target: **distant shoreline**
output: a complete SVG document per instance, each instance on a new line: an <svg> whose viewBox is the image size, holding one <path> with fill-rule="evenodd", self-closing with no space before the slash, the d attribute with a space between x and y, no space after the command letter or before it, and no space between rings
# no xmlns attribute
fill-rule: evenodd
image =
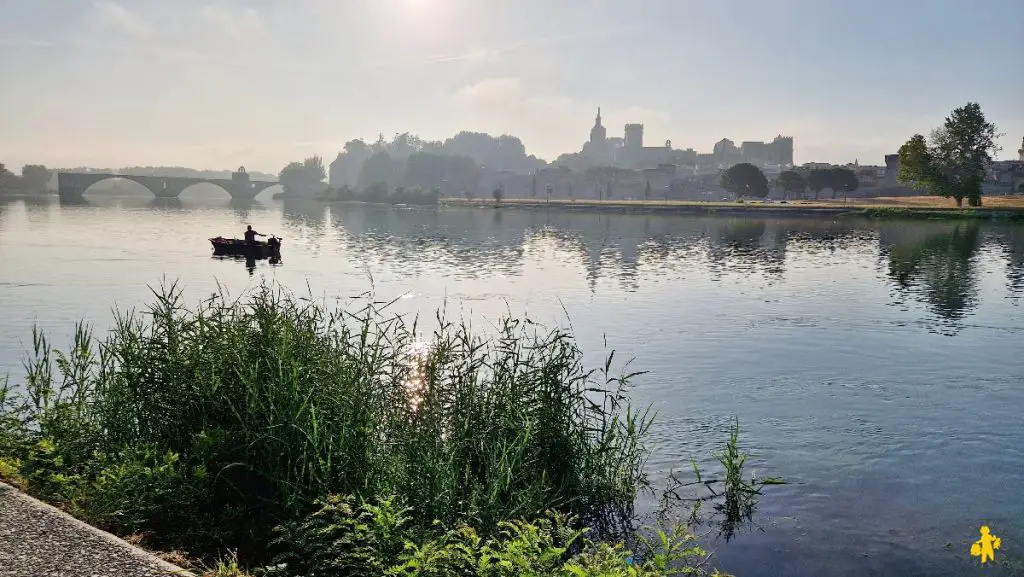
<svg viewBox="0 0 1024 577"><path fill-rule="evenodd" d="M442 198L438 204L445 206L482 208L549 209L630 213L722 215L803 216L859 216L873 218L995 219L999 218L1024 219L1024 197L1005 198L1011 202L1000 202L995 205L961 209L954 206L937 206L933 203L923 206L913 201L923 197L908 197L908 202L901 203L899 198L852 199L845 204L841 201L796 201L784 203L676 201L650 200L595 200L591 199L571 200L503 199L499 204L491 199L474 199ZM938 197L935 201L953 202ZM992 201L987 196L984 201Z"/></svg>

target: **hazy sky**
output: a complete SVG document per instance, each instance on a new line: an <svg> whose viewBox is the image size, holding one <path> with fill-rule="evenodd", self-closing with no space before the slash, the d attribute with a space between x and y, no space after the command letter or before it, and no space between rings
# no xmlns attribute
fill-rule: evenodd
<svg viewBox="0 0 1024 577"><path fill-rule="evenodd" d="M624 122L644 122L646 143L709 151L717 139L768 140L780 133L794 136L796 161L880 163L914 132L926 133L955 107L976 100L1004 135L1002 158L1015 158L1024 130L1024 4L1019 0L275 0L0 0L0 161L17 168L30 161L59 166L181 165L218 169L238 167L276 172L288 161L316 152L331 161L347 139L407 131L438 140L462 129L517 135L531 153L550 160L560 152L580 150L601 104L610 135L621 135Z"/></svg>

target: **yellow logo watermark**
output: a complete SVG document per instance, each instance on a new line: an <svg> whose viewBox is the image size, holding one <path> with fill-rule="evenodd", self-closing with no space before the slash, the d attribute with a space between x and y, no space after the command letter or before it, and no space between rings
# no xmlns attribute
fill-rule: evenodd
<svg viewBox="0 0 1024 577"><path fill-rule="evenodd" d="M997 536L991 534L988 526L980 526L980 539L972 544L970 551L971 555L976 557L980 556L982 564L994 560L994 551L999 549L1001 545L1001 539Z"/></svg>

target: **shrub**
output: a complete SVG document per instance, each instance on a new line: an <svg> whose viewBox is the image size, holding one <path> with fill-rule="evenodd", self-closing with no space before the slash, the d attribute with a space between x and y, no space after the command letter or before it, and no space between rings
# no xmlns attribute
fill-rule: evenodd
<svg viewBox="0 0 1024 577"><path fill-rule="evenodd" d="M404 543L399 538L407 509L397 507L392 498L375 505L364 503L357 507L351 497L332 497L320 502L321 508L303 521L282 529L278 543L290 547L289 552L275 559L275 565L259 572L265 575L293 575L327 577L354 575L384 575L392 577L445 577L455 575L470 577L557 576L573 577L662 576L701 573L708 554L694 543L694 536L679 525L670 529L654 528L652 537L640 539L646 557L639 561L623 544L595 543L587 538L588 531L575 526L576 519L550 511L533 522L519 521L501 522L498 533L488 538L481 536L472 526L465 524L437 533L408 534Z"/></svg>

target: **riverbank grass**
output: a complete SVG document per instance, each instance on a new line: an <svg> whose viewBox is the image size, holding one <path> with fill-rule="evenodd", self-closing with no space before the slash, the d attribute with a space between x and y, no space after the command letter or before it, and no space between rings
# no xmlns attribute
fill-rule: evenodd
<svg viewBox="0 0 1024 577"><path fill-rule="evenodd" d="M984 197L984 206L960 210L947 199L930 196L804 200L791 200L783 202L738 201L647 200L625 199L600 200L596 199L576 199L514 198L501 200L448 198L440 199L443 205L485 208L509 207L530 208L611 210L616 211L644 211L691 214L738 213L756 215L761 214L805 216L840 215L882 218L967 219L1007 218L1016 220L1024 218L1024 195Z"/></svg>
<svg viewBox="0 0 1024 577"><path fill-rule="evenodd" d="M112 330L100 341L80 325L70 348L58 352L36 331L23 385L0 387L0 475L92 524L120 535L140 535L146 546L212 560L231 550L245 567L267 567L267 575L442 575L456 569L463 575L665 575L697 567L705 555L683 528L662 533L650 558L634 564L621 539L632 543L633 502L646 483L644 438L651 422L648 412L631 407L626 395L632 375L611 375L612 356L600 371L585 370L572 336L561 330L544 331L528 320L503 319L494 338L480 339L467 324L437 319L438 328L424 344L416 338L416 327L374 302L342 311L265 285L239 299L217 293L195 308L186 307L175 285L154 293L154 303L143 309L117 313Z"/></svg>

